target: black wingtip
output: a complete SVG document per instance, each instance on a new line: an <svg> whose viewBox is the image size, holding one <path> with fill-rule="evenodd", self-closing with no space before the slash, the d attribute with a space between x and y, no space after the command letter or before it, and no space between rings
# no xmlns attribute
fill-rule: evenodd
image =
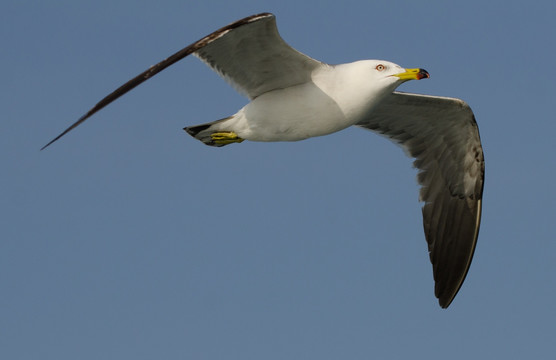
<svg viewBox="0 0 556 360"><path fill-rule="evenodd" d="M53 139L41 148L40 151L42 151L48 147L62 137L66 132L64 132Z"/></svg>
<svg viewBox="0 0 556 360"><path fill-rule="evenodd" d="M42 151L54 142L54 140L45 145L39 150Z"/></svg>
<svg viewBox="0 0 556 360"><path fill-rule="evenodd" d="M68 132L66 131L65 131L53 139L41 148L40 151L42 151L48 147L59 139L65 134Z"/></svg>
<svg viewBox="0 0 556 360"><path fill-rule="evenodd" d="M448 300L444 299L439 299L439 304L442 309L447 309L450 305L453 299L454 298L452 298Z"/></svg>
<svg viewBox="0 0 556 360"><path fill-rule="evenodd" d="M75 122L61 133L44 146L39 150L43 150L58 140L83 122L95 112L97 111L96 107L92 109L87 113L81 117Z"/></svg>

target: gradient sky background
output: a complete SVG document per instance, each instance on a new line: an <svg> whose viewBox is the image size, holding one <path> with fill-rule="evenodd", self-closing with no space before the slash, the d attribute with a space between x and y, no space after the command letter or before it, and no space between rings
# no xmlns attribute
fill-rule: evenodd
<svg viewBox="0 0 556 360"><path fill-rule="evenodd" d="M555 177L556 125L554 113L555 3L551 1L427 1L134 1L7 1L0 5L1 67L0 126L0 358L5 359L437 359L545 359L554 354L556 307ZM195 57L187 58L126 95L44 152L38 150L108 93L149 66L216 29L238 19L264 11L275 12L281 34L288 43L312 57L333 64L368 58L387 59L407 67L423 67L431 73L431 79L403 84L399 90L466 99L476 114L485 151L486 171L482 225L474 261L464 286L449 309L442 311L434 297L432 274L423 233L415 169L399 148L377 135L356 128L298 143L245 143L218 149L205 146L181 131L183 126L215 120L234 113L247 102Z"/></svg>

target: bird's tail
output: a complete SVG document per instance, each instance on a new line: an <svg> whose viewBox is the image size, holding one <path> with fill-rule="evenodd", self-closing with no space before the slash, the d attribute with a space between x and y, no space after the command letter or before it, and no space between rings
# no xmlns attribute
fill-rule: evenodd
<svg viewBox="0 0 556 360"><path fill-rule="evenodd" d="M220 126L222 122L229 120L231 117L226 118L203 124L186 127L184 129L188 134L210 146L220 147L235 142L240 142L244 140L240 138L234 133L227 131L222 132L224 129Z"/></svg>

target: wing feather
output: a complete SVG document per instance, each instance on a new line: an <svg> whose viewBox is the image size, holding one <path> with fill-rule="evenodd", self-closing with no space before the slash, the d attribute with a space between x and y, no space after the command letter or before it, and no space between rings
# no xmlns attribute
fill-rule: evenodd
<svg viewBox="0 0 556 360"><path fill-rule="evenodd" d="M409 156L416 158L414 166L420 170L417 179L421 187L419 200L425 203L422 209L424 229L435 281L435 294L443 308L448 307L456 295L464 281L471 263L477 240L480 222L484 175L484 158L478 129L473 113L466 103L457 99L394 92L366 119L357 125L386 136L401 146Z"/></svg>
<svg viewBox="0 0 556 360"><path fill-rule="evenodd" d="M313 70L324 65L324 64L305 55L288 45L279 35L274 16L267 16L257 21L241 27L234 29L233 34L223 36L198 50L194 54L214 70L238 91L252 99L271 90L289 87L311 81L311 75Z"/></svg>
<svg viewBox="0 0 556 360"><path fill-rule="evenodd" d="M274 15L269 13L262 13L244 18L228 25L189 45L151 67L119 87L101 100L86 113L51 141L41 148L41 151L78 126L98 111L139 85L175 63L193 53L210 66L241 92L252 98L274 88L280 88L301 83L310 79L312 69L323 64L299 52L287 45L278 34Z"/></svg>

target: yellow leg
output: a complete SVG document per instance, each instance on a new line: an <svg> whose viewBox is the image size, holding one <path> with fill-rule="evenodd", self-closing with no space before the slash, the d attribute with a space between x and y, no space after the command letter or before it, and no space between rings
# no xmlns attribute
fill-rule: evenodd
<svg viewBox="0 0 556 360"><path fill-rule="evenodd" d="M234 132L216 132L212 134L211 133L211 138L214 142L215 144L224 145L230 144L233 143L240 143L244 141L245 140L241 138Z"/></svg>

